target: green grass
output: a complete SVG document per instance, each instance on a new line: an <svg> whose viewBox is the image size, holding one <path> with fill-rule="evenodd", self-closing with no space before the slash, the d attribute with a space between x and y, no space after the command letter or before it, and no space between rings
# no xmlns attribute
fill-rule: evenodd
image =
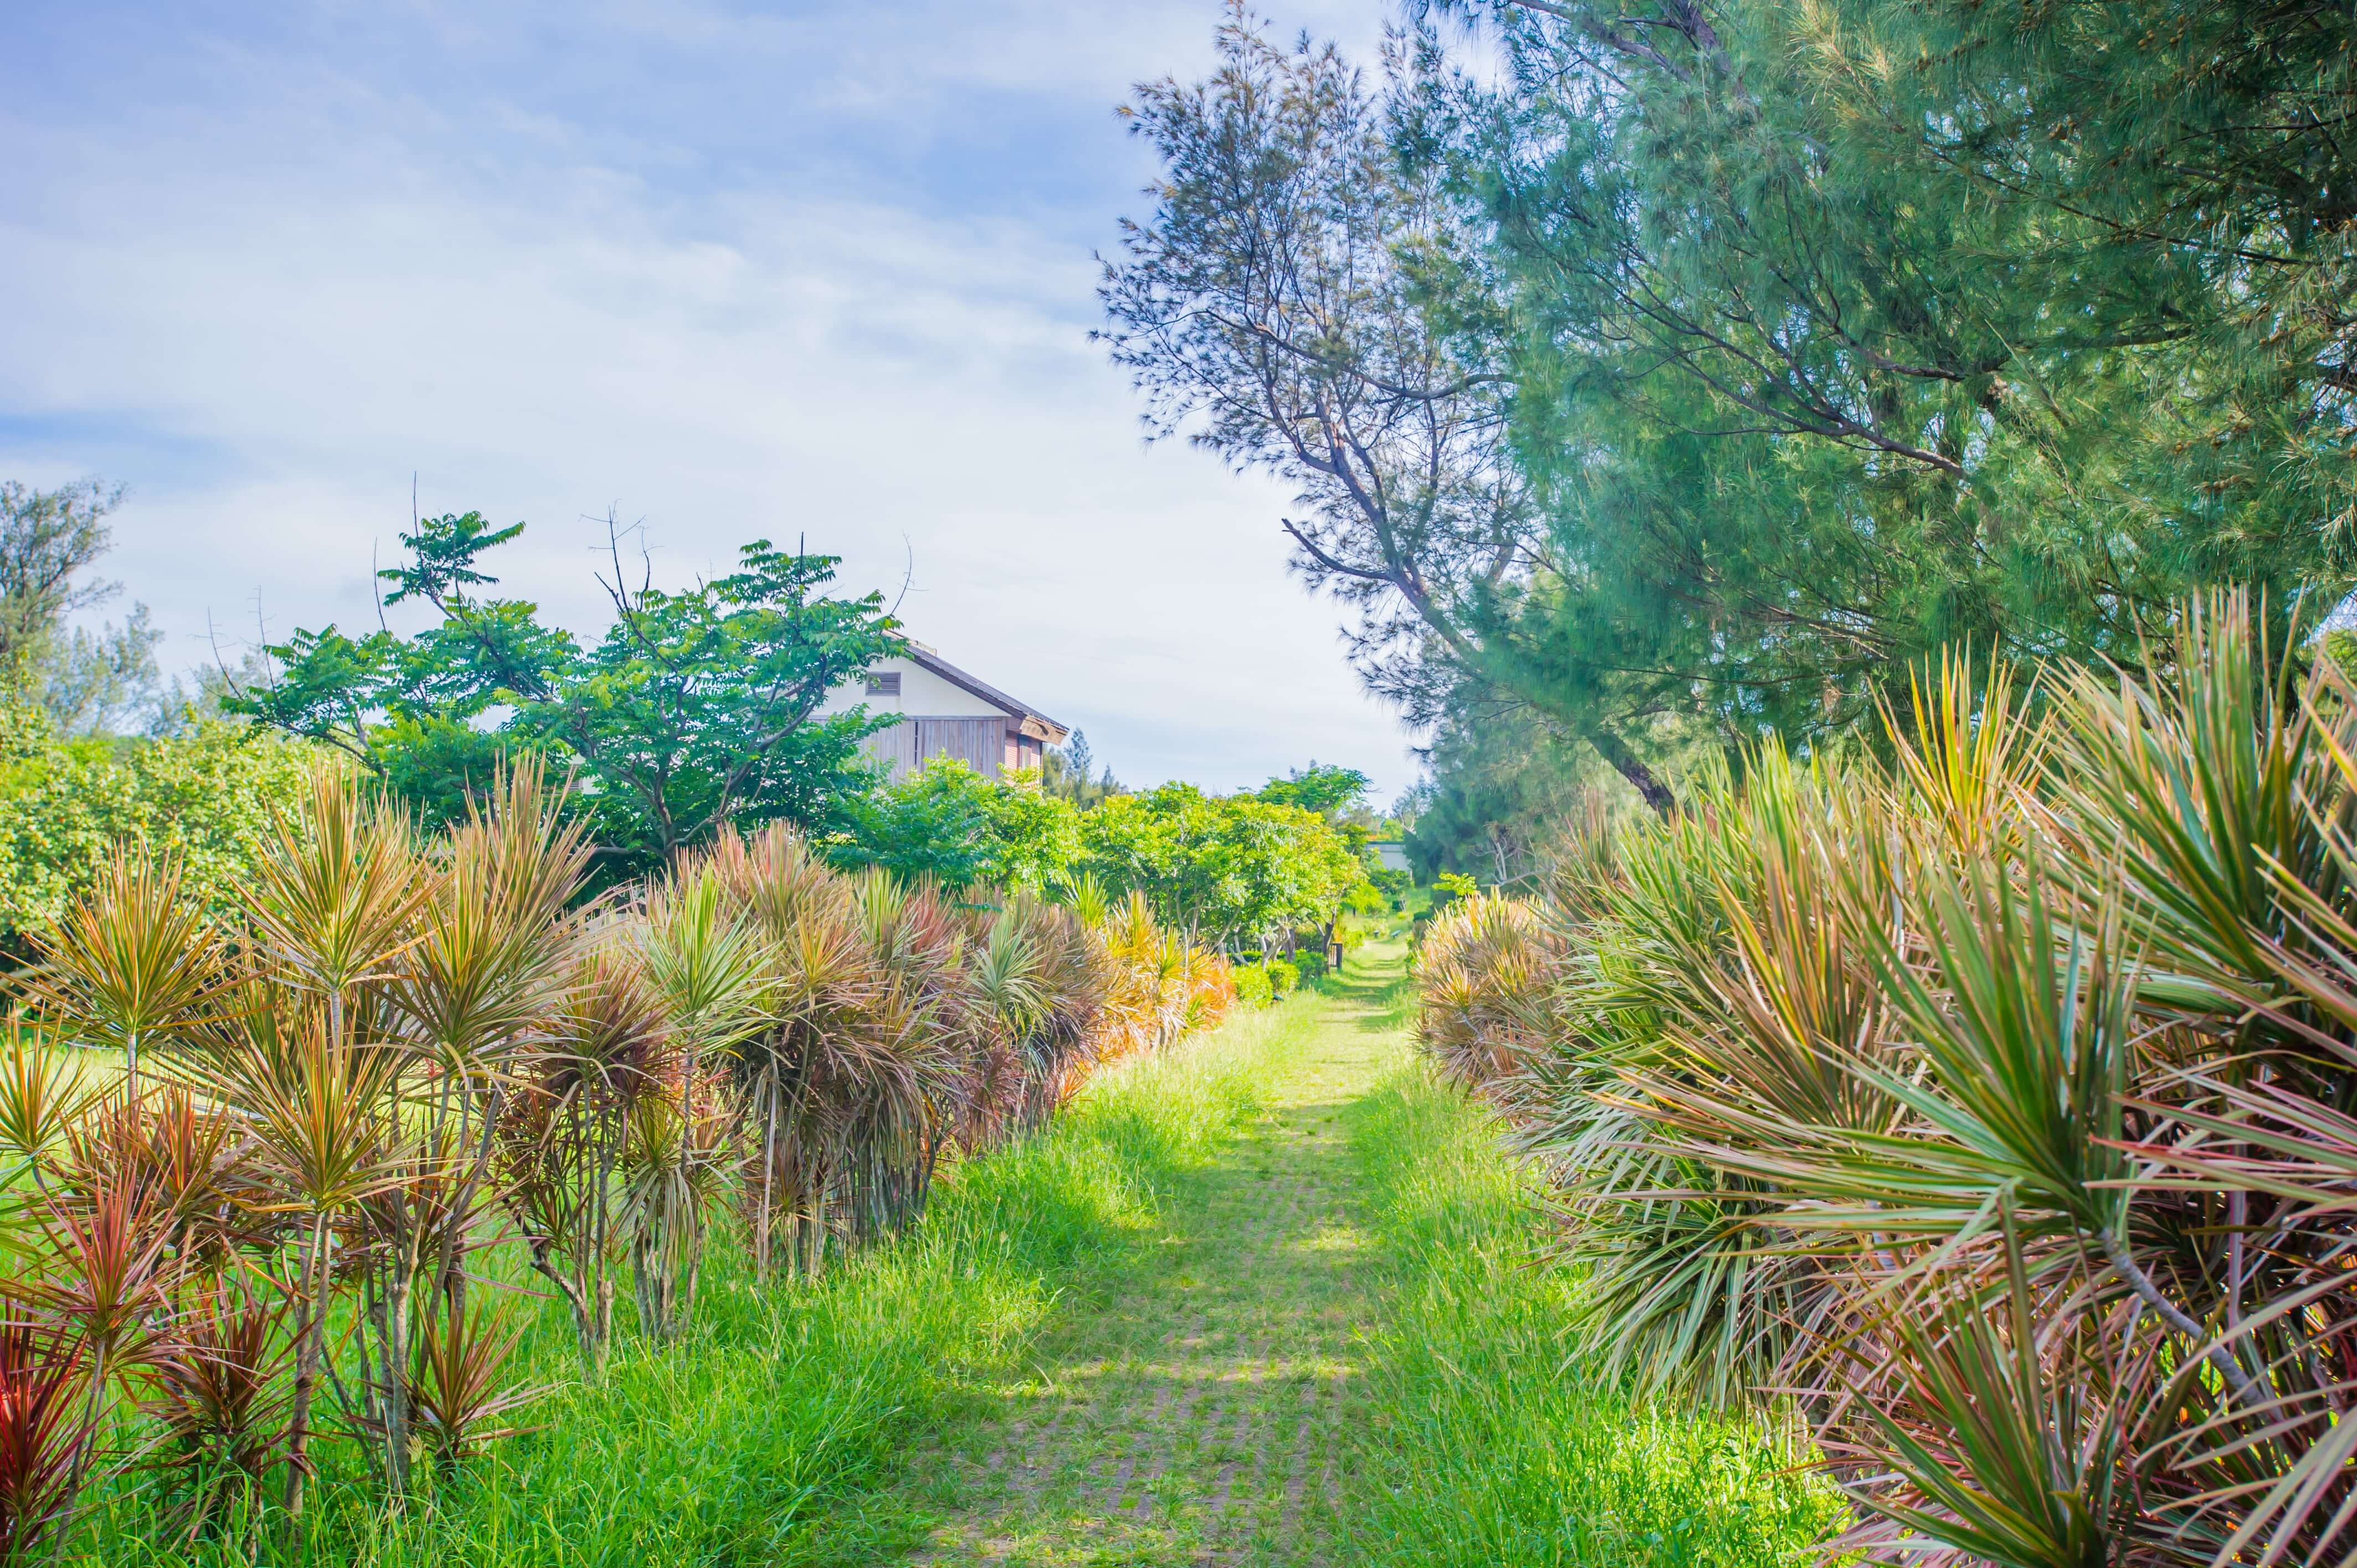
<svg viewBox="0 0 2357 1568"><path fill-rule="evenodd" d="M1251 1563L1764 1565L1806 1554L1838 1504L1751 1426L1642 1408L1565 1367L1560 1331L1577 1306L1574 1282L1529 1260L1539 1239L1531 1204L1482 1114L1424 1078L1409 1045L1397 940L1355 952L1345 973L1168 1054L1103 1074L1045 1134L951 1172L922 1226L815 1281L754 1290L737 1258L717 1259L688 1341L661 1351L625 1337L602 1384L579 1382L562 1308L535 1301L525 1376L558 1386L524 1414L534 1425L399 1515L385 1512L342 1443L300 1521L274 1514L211 1540L182 1542L135 1476L113 1484L72 1539L65 1561L88 1568L248 1564L284 1568L568 1568L758 1564L801 1568L896 1562L1178 1565L1216 1555Z"/></svg>
<svg viewBox="0 0 2357 1568"><path fill-rule="evenodd" d="M954 1169L919 1230L813 1282L754 1291L737 1258L724 1258L706 1280L693 1336L665 1350L625 1339L601 1384L580 1384L562 1308L540 1304L526 1375L563 1385L523 1414L538 1430L507 1443L402 1514L388 1514L359 1474L352 1444L330 1444L326 1476L299 1521L274 1513L217 1539L188 1543L169 1529L135 1473L114 1486L73 1536L67 1561L112 1568L166 1563L593 1568L850 1560L888 1552L909 1521L866 1509L866 1496L899 1475L921 1434L955 1423L975 1391L1017 1367L1064 1291L1084 1285L1148 1238L1174 1182L1233 1138L1253 1112L1246 1048L1265 1028L1252 1020L1221 1036L1103 1074L1045 1134Z"/></svg>
<svg viewBox="0 0 2357 1568"><path fill-rule="evenodd" d="M1802 1458L1750 1423L1644 1406L1595 1382L1565 1359L1562 1331L1577 1309L1577 1282L1533 1257L1538 1240L1531 1197L1500 1156L1491 1119L1406 1065L1352 1108L1348 1120L1367 1189L1366 1222L1377 1240L1373 1266L1387 1301L1370 1348L1369 1426L1358 1508L1360 1562L1434 1568L1540 1564L1733 1568L1803 1561L1842 1509L1829 1487L1794 1472Z"/></svg>
<svg viewBox="0 0 2357 1568"><path fill-rule="evenodd" d="M923 1561L931 1564L1081 1565L1178 1568L1212 1561L1299 1568L1341 1561L1332 1498L1348 1468L1356 1330L1368 1313L1359 1266L1364 1242L1351 1218L1353 1173L1340 1125L1342 1107L1366 1089L1383 1042L1361 1027L1350 982L1328 981L1234 1029L1256 1106L1236 1137L1181 1176L1163 1210L1153 1246L1131 1252L1057 1316L1028 1375L991 1391L974 1423L946 1435L939 1460L898 1504L913 1517L931 1516Z"/></svg>

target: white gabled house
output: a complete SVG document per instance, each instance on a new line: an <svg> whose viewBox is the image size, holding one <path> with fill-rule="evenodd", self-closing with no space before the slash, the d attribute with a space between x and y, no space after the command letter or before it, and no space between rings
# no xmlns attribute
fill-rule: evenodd
<svg viewBox="0 0 2357 1568"><path fill-rule="evenodd" d="M939 755L957 757L986 778L996 778L1012 769L1040 768L1044 747L1064 743L1069 728L949 663L929 646L908 640L902 653L876 661L865 680L835 688L820 709L821 715L842 713L863 703L873 716L894 716L897 722L867 738L867 748L888 762L896 779Z"/></svg>

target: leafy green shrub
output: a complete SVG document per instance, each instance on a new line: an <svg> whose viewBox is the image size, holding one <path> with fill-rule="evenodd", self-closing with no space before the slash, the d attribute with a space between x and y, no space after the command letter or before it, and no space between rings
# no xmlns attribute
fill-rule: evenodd
<svg viewBox="0 0 2357 1568"><path fill-rule="evenodd" d="M70 898L86 890L118 841L137 840L180 860L188 891L210 908L227 908L276 808L293 801L321 752L248 725L211 720L181 736L125 744L108 737L61 742L32 709L0 707L0 942L56 920Z"/></svg>
<svg viewBox="0 0 2357 1568"><path fill-rule="evenodd" d="M1271 975L1259 964L1240 964L1233 969L1233 977L1239 1004L1262 1008L1270 1005L1275 1000Z"/></svg>
<svg viewBox="0 0 2357 1568"><path fill-rule="evenodd" d="M1320 949L1305 947L1296 952L1291 962L1297 971L1301 981L1313 981L1322 977L1327 972L1326 956Z"/></svg>
<svg viewBox="0 0 2357 1568"><path fill-rule="evenodd" d="M1324 924L1362 872L1346 834L1310 811L1247 795L1212 796L1189 784L1172 783L1148 792L1114 797L1081 816L1082 865L1112 888L1143 892L1165 921L1190 926L1200 934L1220 941L1250 940L1266 932Z"/></svg>
<svg viewBox="0 0 2357 1568"><path fill-rule="evenodd" d="M960 759L935 756L920 768L865 796L846 799L844 813L850 824L849 841L835 847L832 857L844 866L877 865L911 881L923 876L952 888L977 882L1037 891L1065 879L1080 856L1080 808L1033 785L985 777Z"/></svg>
<svg viewBox="0 0 2357 1568"><path fill-rule="evenodd" d="M1280 959L1271 959L1262 966L1273 993L1274 999L1282 999L1298 988L1302 976L1300 968L1294 962Z"/></svg>
<svg viewBox="0 0 2357 1568"><path fill-rule="evenodd" d="M1473 897L1479 890L1479 886L1471 876L1459 873L1443 871L1437 875L1432 885L1430 909L1436 914L1455 899Z"/></svg>

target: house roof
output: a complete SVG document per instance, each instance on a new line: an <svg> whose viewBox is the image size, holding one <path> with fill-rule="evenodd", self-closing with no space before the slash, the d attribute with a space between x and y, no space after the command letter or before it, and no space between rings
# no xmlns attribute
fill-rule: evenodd
<svg viewBox="0 0 2357 1568"><path fill-rule="evenodd" d="M1068 727L950 663L929 646L905 639L906 655L921 667L1022 721L1022 732L1050 745L1060 745L1070 735Z"/></svg>

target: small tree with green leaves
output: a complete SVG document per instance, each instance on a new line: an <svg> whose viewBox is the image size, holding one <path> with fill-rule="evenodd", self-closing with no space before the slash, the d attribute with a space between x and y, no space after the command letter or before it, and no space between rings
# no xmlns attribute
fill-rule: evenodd
<svg viewBox="0 0 2357 1568"><path fill-rule="evenodd" d="M1109 887L1143 893L1164 923L1192 929L1203 940L1232 945L1304 925L1330 925L1349 890L1361 880L1361 866L1344 835L1325 819L1300 807L1264 800L1251 795L1212 796L1191 785L1173 783L1142 793L1114 797L1082 816L1082 865Z"/></svg>
<svg viewBox="0 0 2357 1568"><path fill-rule="evenodd" d="M112 546L107 518L120 502L122 490L87 478L44 491L12 481L0 482L0 703L38 708L58 733L67 736L107 735L129 720L154 730L169 729L178 716L178 693L164 688L154 653L163 635L151 625L145 606L135 604L123 622L94 630L69 624L72 614L114 598L122 585L96 578L91 570Z"/></svg>
<svg viewBox="0 0 2357 1568"><path fill-rule="evenodd" d="M543 751L578 769L577 798L599 842L609 877L663 865L726 827L782 819L807 824L826 822L874 779L859 741L880 725L862 709L820 717L826 695L899 646L897 625L875 594L849 599L826 595L839 558L776 550L765 539L742 547L737 570L674 593L627 578L615 533L611 575L599 576L615 613L603 639L586 648L525 600L489 596L482 555L522 533L472 512L428 519L403 536L409 562L378 574L390 586L384 604L428 606L439 619L412 638L383 628L355 639L330 625L269 649L279 668L271 683L238 690L226 705L285 730L339 746L432 819L453 819L503 755Z"/></svg>
<svg viewBox="0 0 2357 1568"><path fill-rule="evenodd" d="M1080 808L1044 791L1034 779L1019 773L1011 779L988 779L957 758L939 757L914 772L846 805L847 840L834 854L839 864L880 866L905 879L928 878L952 889L978 883L1036 893L1056 886L1081 854Z"/></svg>

